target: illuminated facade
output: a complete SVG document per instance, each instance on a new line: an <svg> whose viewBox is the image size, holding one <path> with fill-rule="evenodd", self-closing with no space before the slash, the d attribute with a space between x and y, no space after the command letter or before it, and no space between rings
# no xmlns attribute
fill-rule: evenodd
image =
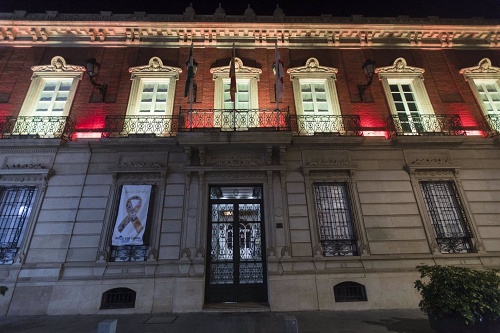
<svg viewBox="0 0 500 333"><path fill-rule="evenodd" d="M175 312L191 312L235 302L273 311L417 308L419 296L412 286L418 276L414 266L433 263L481 268L500 268L500 155L498 135L500 128L500 38L498 21L396 18L286 17L278 7L272 16L257 16L249 9L241 16L229 16L220 8L212 15L197 15L191 6L181 15L112 14L0 13L0 284L10 288L0 300L0 313L10 315ZM284 66L284 98L276 104L275 42ZM191 44L196 67L192 89L185 89ZM371 85L362 67L368 58L376 62ZM236 91L232 101L230 74L234 43ZM91 83L86 58L100 65Z"/></svg>

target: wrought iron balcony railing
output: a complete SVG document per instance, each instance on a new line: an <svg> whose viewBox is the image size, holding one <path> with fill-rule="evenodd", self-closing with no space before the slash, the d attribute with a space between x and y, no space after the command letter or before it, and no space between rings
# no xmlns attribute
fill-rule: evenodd
<svg viewBox="0 0 500 333"><path fill-rule="evenodd" d="M44 138L57 138L67 140L71 140L74 129L74 123L71 118L64 116L19 116L15 117L5 117L0 120L0 131L1 138L23 137Z"/></svg>
<svg viewBox="0 0 500 333"><path fill-rule="evenodd" d="M171 116L161 116L111 115L107 115L105 121L105 130L102 134L102 137L128 137L132 136L141 137L155 137L172 136L177 132L178 124L178 118Z"/></svg>
<svg viewBox="0 0 500 333"><path fill-rule="evenodd" d="M416 116L402 115L393 115L389 117L387 126L391 137L397 135L397 136L406 135L451 135L455 136L460 135L466 135L466 134L459 115L435 115L421 114Z"/></svg>
<svg viewBox="0 0 500 333"><path fill-rule="evenodd" d="M267 130L274 131L290 131L290 119L288 109L284 110L278 109L256 109L242 110L220 109L180 109L179 126L179 131L263 131Z"/></svg>
<svg viewBox="0 0 500 333"><path fill-rule="evenodd" d="M487 131L488 131L490 136L498 135L500 132L500 115L496 114L488 114L490 115L486 115L486 120L488 127Z"/></svg>
<svg viewBox="0 0 500 333"><path fill-rule="evenodd" d="M308 135L329 134L347 136L360 136L362 135L360 123L360 117L357 115L301 115L292 117L292 126L294 134L299 135Z"/></svg>
<svg viewBox="0 0 500 333"><path fill-rule="evenodd" d="M438 233L436 240L442 254L443 253L467 253L474 252L474 248L472 245L472 239L471 235L467 232L458 232L454 233Z"/></svg>

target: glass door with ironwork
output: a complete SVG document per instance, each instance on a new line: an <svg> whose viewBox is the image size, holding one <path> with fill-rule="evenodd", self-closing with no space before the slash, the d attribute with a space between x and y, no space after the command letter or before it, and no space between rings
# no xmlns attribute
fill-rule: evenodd
<svg viewBox="0 0 500 333"><path fill-rule="evenodd" d="M207 263L207 272L205 302L210 303L235 302L267 302L267 291L263 211L262 186L210 186L208 249L210 254Z"/></svg>

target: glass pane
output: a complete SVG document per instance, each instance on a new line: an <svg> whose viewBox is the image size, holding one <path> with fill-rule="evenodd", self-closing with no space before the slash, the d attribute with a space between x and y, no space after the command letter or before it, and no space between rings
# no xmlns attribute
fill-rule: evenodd
<svg viewBox="0 0 500 333"><path fill-rule="evenodd" d="M393 84L389 85L390 87L390 91L393 92L398 92L399 94L399 89L398 85Z"/></svg>
<svg viewBox="0 0 500 333"><path fill-rule="evenodd" d="M403 92L412 92L411 86L407 84L402 84L401 87Z"/></svg>
<svg viewBox="0 0 500 333"><path fill-rule="evenodd" d="M400 93L398 92L396 93L392 93L393 100L396 102L402 101L402 97Z"/></svg>

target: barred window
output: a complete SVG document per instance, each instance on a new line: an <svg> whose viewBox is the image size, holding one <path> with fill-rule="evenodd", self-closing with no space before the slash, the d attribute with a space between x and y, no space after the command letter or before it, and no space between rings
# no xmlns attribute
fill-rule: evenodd
<svg viewBox="0 0 500 333"><path fill-rule="evenodd" d="M349 281L343 282L338 284L334 286L334 292L335 302L348 302L363 301L367 301L366 289L365 286L356 282Z"/></svg>
<svg viewBox="0 0 500 333"><path fill-rule="evenodd" d="M420 186L422 190L425 204L436 236L436 240L442 253L460 253L473 252L472 242L472 236L468 226L465 213L453 181L421 181Z"/></svg>
<svg viewBox="0 0 500 333"><path fill-rule="evenodd" d="M23 236L35 199L37 191L37 187L33 186L27 186L23 187L15 186L9 187L0 187L0 264L13 264L15 256L20 246Z"/></svg>
<svg viewBox="0 0 500 333"><path fill-rule="evenodd" d="M314 184L314 190L317 220L320 237L320 241L322 245L325 256L346 255L357 255L357 239L355 230L353 225L354 221L348 194L347 183L343 182L335 183L318 183Z"/></svg>
<svg viewBox="0 0 500 333"><path fill-rule="evenodd" d="M104 292L102 296L101 305L100 309L108 309L131 308L135 308L136 294L134 290L127 288L115 288Z"/></svg>

